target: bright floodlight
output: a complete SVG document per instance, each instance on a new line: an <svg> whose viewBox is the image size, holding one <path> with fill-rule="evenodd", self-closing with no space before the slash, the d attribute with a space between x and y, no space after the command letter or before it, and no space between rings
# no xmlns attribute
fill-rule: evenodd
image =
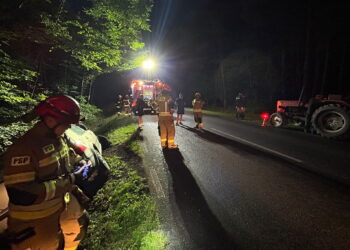
<svg viewBox="0 0 350 250"><path fill-rule="evenodd" d="M144 61L142 65L143 68L149 70L153 69L155 66L155 64L153 60L149 59L145 61Z"/></svg>

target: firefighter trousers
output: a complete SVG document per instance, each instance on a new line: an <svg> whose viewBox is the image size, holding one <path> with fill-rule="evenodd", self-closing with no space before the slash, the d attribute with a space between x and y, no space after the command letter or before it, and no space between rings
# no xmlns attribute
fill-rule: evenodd
<svg viewBox="0 0 350 250"><path fill-rule="evenodd" d="M202 112L194 112L193 115L194 113L194 118L196 125L199 125L203 123L202 118L203 117Z"/></svg>
<svg viewBox="0 0 350 250"><path fill-rule="evenodd" d="M75 250L78 246L80 242L84 237L86 233L88 222L87 216L77 199L73 194L70 194L70 200L66 208L62 213L60 217L60 223L64 238L64 250Z"/></svg>
<svg viewBox="0 0 350 250"><path fill-rule="evenodd" d="M8 229L9 233L17 233L21 231L30 227L34 229L35 234L32 236L16 244L14 243L11 244L11 250L22 250L26 249L37 250L41 249L50 250L63 249L63 236L59 224L59 220L62 210L60 210L55 213L46 217L40 219L28 220L22 220L9 216L8 221Z"/></svg>
<svg viewBox="0 0 350 250"><path fill-rule="evenodd" d="M169 147L174 145L175 129L173 116L159 116L159 125L160 129L161 145L163 147Z"/></svg>

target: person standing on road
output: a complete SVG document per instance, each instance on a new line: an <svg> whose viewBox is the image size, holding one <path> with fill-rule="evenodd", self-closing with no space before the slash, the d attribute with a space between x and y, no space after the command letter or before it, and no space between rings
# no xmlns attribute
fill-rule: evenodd
<svg viewBox="0 0 350 250"><path fill-rule="evenodd" d="M182 119L184 112L184 107L185 105L182 93L179 93L178 99L177 97L175 104L177 105L177 113L176 124L177 126L180 125L178 124L183 125L182 120Z"/></svg>
<svg viewBox="0 0 350 250"><path fill-rule="evenodd" d="M158 119L161 141L161 145L163 149L167 148L171 149L178 148L178 145L174 144L175 130L173 113L174 111L174 104L170 94L171 89L169 85L165 84L164 85L160 94L157 98L157 102L159 110L159 121Z"/></svg>
<svg viewBox="0 0 350 250"><path fill-rule="evenodd" d="M238 94L235 98L236 117L238 119L242 119L242 121L245 117L246 105L246 98L242 93L238 93Z"/></svg>
<svg viewBox="0 0 350 250"><path fill-rule="evenodd" d="M138 128L141 129L143 125L142 117L143 115L145 106L146 106L143 95L141 93L138 97L136 102L135 113L138 117Z"/></svg>
<svg viewBox="0 0 350 250"><path fill-rule="evenodd" d="M37 124L11 145L3 155L4 167L4 181L9 197L9 205L8 228L9 233L13 235L17 235L19 242L11 242L12 249L62 249L64 245L63 235L61 230L59 221L61 214L69 204L69 199L70 193L75 187L75 176L69 172L70 163L69 154L69 148L63 136L64 132L73 124L79 123L80 115L80 106L76 100L68 96L53 96L38 104L35 109L41 120ZM32 227L34 235L24 238L20 238L21 233L26 230L30 230Z"/></svg>
<svg viewBox="0 0 350 250"><path fill-rule="evenodd" d="M202 109L204 105L204 101L201 98L201 94L198 92L196 92L194 96L195 97L193 101L192 101L194 120L196 125L195 128L199 128L203 129L203 126L204 128L202 117L203 119Z"/></svg>

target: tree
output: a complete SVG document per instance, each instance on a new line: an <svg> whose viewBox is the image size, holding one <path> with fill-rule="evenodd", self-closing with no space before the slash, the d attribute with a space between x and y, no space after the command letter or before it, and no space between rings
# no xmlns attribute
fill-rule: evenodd
<svg viewBox="0 0 350 250"><path fill-rule="evenodd" d="M149 30L148 19L152 6L152 0L88 0L84 1L70 0L53 1L49 0L39 0L15 1L5 0L0 9L0 26L1 48L11 59L15 59L35 72L37 76L31 81L27 81L17 86L32 92L40 92L46 90L57 92L85 93L84 89L80 89L85 79L95 78L98 74L135 67L134 53L144 46L139 37L142 31ZM82 87L89 88L86 84Z"/></svg>

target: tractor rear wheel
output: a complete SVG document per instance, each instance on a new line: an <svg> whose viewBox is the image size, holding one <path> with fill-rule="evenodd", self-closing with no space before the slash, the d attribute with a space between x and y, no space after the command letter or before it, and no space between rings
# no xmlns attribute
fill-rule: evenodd
<svg viewBox="0 0 350 250"><path fill-rule="evenodd" d="M311 120L312 125L316 132L322 136L322 137L338 139L342 139L346 138L350 136L350 116L348 112L341 106L337 104L329 104L320 107L313 112Z"/></svg>
<svg viewBox="0 0 350 250"><path fill-rule="evenodd" d="M271 114L271 115L269 119L269 124L274 127L283 127L285 125L286 121L285 117L282 114L278 113L275 113Z"/></svg>

